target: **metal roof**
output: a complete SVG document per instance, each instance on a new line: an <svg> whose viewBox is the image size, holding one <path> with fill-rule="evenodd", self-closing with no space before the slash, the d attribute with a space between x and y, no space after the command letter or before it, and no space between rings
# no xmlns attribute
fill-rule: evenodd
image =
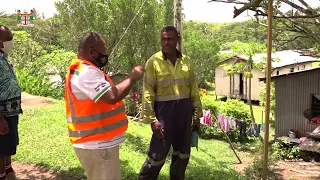
<svg viewBox="0 0 320 180"><path fill-rule="evenodd" d="M292 72L291 72L284 74L272 76L271 79L277 78L279 77L291 75L305 72L309 71L318 70L320 69L320 67L314 67L314 68L303 70ZM260 82L261 81L265 81L266 79L266 77L262 77L264 78L258 78Z"/></svg>
<svg viewBox="0 0 320 180"><path fill-rule="evenodd" d="M315 57L303 55L297 51L295 50L285 50L283 51L279 51L272 53L272 58L276 58L280 61L278 62L272 62L272 66L273 68L277 68L289 65L301 63L308 62L320 61L320 59L315 58ZM257 63L258 62L260 62L264 59L262 58L267 58L267 54L263 53L258 53L253 57L253 61ZM248 60L248 57L243 55L237 55L235 54L235 56L239 58L244 60ZM232 51L220 51L221 54L234 54Z"/></svg>

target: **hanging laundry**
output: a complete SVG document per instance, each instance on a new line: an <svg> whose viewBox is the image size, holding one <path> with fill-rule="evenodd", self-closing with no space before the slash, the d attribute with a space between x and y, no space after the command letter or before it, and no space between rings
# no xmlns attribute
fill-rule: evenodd
<svg viewBox="0 0 320 180"><path fill-rule="evenodd" d="M224 125L224 130L225 132L229 132L230 131L229 120L230 118L228 116L224 116L224 121L223 119Z"/></svg>
<svg viewBox="0 0 320 180"><path fill-rule="evenodd" d="M224 120L224 115L220 114L217 115L218 120L217 118L218 122L218 126L221 130L224 129L224 125L223 120L224 122L223 118Z"/></svg>
<svg viewBox="0 0 320 180"><path fill-rule="evenodd" d="M213 124L210 110L203 110L203 116L204 117L200 118L200 123L204 125L211 126L213 125L211 124Z"/></svg>
<svg viewBox="0 0 320 180"><path fill-rule="evenodd" d="M229 118L230 117L220 114L219 114L217 118L218 118L219 126L220 129L226 132L229 132L230 131Z"/></svg>
<svg viewBox="0 0 320 180"><path fill-rule="evenodd" d="M240 135L246 135L246 122L242 121L238 119L235 119L236 123L236 125L240 130Z"/></svg>
<svg viewBox="0 0 320 180"><path fill-rule="evenodd" d="M264 131L264 124L261 124L260 131Z"/></svg>
<svg viewBox="0 0 320 180"><path fill-rule="evenodd" d="M260 134L260 132L261 124L251 123L249 129L248 128L247 134L256 136L257 138Z"/></svg>
<svg viewBox="0 0 320 180"><path fill-rule="evenodd" d="M235 130L236 128L237 130L236 120L233 118L229 118L229 122L230 128Z"/></svg>

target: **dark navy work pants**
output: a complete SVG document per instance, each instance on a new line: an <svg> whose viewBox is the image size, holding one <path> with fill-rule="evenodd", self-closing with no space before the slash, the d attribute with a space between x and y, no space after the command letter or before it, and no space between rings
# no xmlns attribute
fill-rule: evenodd
<svg viewBox="0 0 320 180"><path fill-rule="evenodd" d="M156 102L154 107L157 119L159 120L164 130L164 141L158 138L154 132L151 140L147 158L144 163L139 174L139 180L157 180L160 171L165 162L166 158L172 144L173 149L172 160L170 168L170 180L181 180L185 179L185 172L189 161L191 145L191 127L193 111L192 103L190 99L182 99L180 100L161 102Z"/></svg>

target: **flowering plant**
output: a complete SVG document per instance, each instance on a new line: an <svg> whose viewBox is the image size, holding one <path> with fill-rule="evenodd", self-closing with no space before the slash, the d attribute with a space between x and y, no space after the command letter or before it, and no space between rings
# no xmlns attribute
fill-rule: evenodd
<svg viewBox="0 0 320 180"><path fill-rule="evenodd" d="M140 94L137 92L132 92L130 97L131 101L135 102L137 108L139 108L139 102Z"/></svg>
<svg viewBox="0 0 320 180"><path fill-rule="evenodd" d="M206 89L204 89L200 88L200 96L203 97L201 96L206 96L207 94L207 93Z"/></svg>

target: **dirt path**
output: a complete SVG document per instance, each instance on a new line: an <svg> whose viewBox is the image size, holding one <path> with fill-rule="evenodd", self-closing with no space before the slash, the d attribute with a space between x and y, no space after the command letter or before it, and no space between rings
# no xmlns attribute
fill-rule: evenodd
<svg viewBox="0 0 320 180"><path fill-rule="evenodd" d="M55 180L56 178L56 177L53 173L38 166L29 164L25 164L18 162L13 162L13 164L12 165L16 173L17 178L20 180Z"/></svg>
<svg viewBox="0 0 320 180"><path fill-rule="evenodd" d="M307 162L289 161L279 161L276 166L275 168L276 168L277 179L282 180L319 180L320 178L320 164L318 163ZM236 164L235 166L238 172L240 172L244 175L244 169L248 167L251 163L244 162L241 164Z"/></svg>
<svg viewBox="0 0 320 180"><path fill-rule="evenodd" d="M277 164L277 168L280 178L294 180L313 180L320 179L320 165L319 163L305 162L279 161Z"/></svg>
<svg viewBox="0 0 320 180"><path fill-rule="evenodd" d="M23 109L33 107L42 107L47 106L53 104L53 103L49 98L38 96L31 95L23 92L22 95L22 107Z"/></svg>

